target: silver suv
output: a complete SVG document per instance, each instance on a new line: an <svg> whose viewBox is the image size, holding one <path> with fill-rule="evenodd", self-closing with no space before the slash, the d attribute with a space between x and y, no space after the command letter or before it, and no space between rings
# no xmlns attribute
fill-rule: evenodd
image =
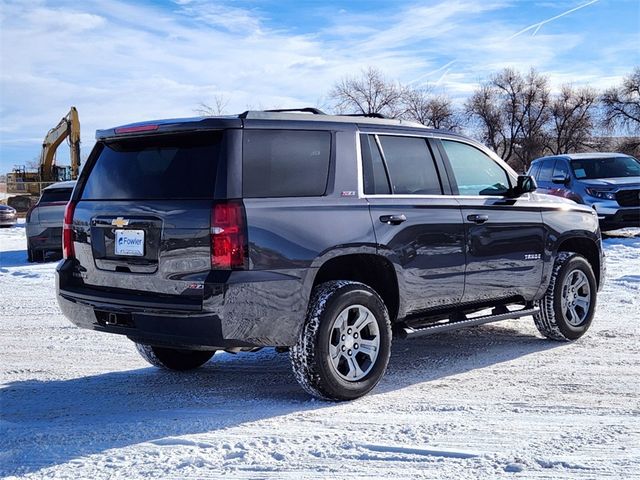
<svg viewBox="0 0 640 480"><path fill-rule="evenodd" d="M53 184L43 189L42 194L36 205L27 213L26 220L28 262L44 261L47 253L54 252L61 255L62 251L62 232L64 213L66 205L71 198L71 194L75 185L76 181L66 181Z"/></svg>
<svg viewBox="0 0 640 480"><path fill-rule="evenodd" d="M602 230L612 230L620 228L640 226L640 162L633 157L619 153L581 153L544 157L534 160L527 174L536 178L539 192L567 198L592 207L597 212Z"/></svg>

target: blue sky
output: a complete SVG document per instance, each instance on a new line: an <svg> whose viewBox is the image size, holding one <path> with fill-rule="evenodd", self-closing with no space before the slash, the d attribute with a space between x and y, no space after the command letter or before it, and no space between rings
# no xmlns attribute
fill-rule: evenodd
<svg viewBox="0 0 640 480"><path fill-rule="evenodd" d="M285 107L326 104L326 95L334 81L372 65L382 70L389 78L419 86L428 83L462 101L484 77L508 65L523 70L533 66L550 77L554 89L566 82L603 88L617 83L640 62L640 0L594 0L527 1L523 0L347 1L213 1L193 0L126 2L116 0L54 1L0 1L0 173L36 158L44 135L74 104L80 112L83 156L91 149L95 130L138 120L193 116L200 102L211 103L217 94L228 100L227 111L238 112L251 108ZM58 163L68 164L68 153L60 151Z"/></svg>

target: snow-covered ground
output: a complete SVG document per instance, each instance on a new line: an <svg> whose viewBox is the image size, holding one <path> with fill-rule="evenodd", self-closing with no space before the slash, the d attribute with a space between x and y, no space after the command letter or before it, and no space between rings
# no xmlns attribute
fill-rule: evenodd
<svg viewBox="0 0 640 480"><path fill-rule="evenodd" d="M367 397L350 403L334 404L309 399L295 383L287 356L270 349L252 354L218 354L206 366L193 373L168 373L147 366L126 338L77 329L60 314L54 298L54 264L27 264L23 226L0 230L0 476L35 478L275 478L282 479L317 478L640 478L640 230L627 230L605 241L609 272L591 331L573 345L542 340L529 318L412 340L395 342L388 372L378 387Z"/></svg>

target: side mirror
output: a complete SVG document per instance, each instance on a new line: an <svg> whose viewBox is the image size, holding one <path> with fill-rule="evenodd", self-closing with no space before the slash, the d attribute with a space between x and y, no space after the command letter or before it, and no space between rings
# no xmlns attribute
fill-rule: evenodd
<svg viewBox="0 0 640 480"><path fill-rule="evenodd" d="M562 174L560 175L556 175L552 177L552 183L557 184L562 184L566 185L567 184L569 179L568 176Z"/></svg>
<svg viewBox="0 0 640 480"><path fill-rule="evenodd" d="M513 194L513 197L517 197L526 193L532 192L537 189L537 185L535 180L532 176L526 175L519 175L517 179L517 185L511 189Z"/></svg>

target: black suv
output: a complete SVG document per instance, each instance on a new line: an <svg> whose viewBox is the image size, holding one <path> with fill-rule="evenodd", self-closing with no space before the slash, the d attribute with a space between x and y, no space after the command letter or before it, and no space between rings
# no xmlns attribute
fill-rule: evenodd
<svg viewBox="0 0 640 480"><path fill-rule="evenodd" d="M605 274L598 219L593 210L564 199L534 193L535 183L530 177L519 176L492 152L471 139L398 120L326 115L314 109L296 113L289 111L246 112L236 116L170 120L140 123L97 132L97 140L65 212L63 239L64 259L57 268L58 301L64 314L80 327L125 335L135 342L142 356L154 365L175 370L193 369L207 362L217 350L244 351L266 346L288 348L296 377L307 392L324 399L345 400L365 395L378 383L388 365L392 334L407 337L430 334L495 321L532 315L541 334L556 340L575 340L585 333L593 318L597 293Z"/></svg>

